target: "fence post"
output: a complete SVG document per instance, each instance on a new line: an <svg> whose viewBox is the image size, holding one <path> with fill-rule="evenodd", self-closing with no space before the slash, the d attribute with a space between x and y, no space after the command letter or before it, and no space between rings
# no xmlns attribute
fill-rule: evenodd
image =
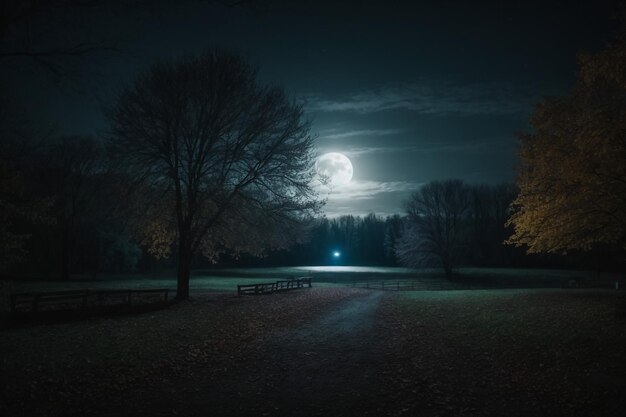
<svg viewBox="0 0 626 417"><path fill-rule="evenodd" d="M397 281L397 291L399 291L399 281Z"/></svg>
<svg viewBox="0 0 626 417"><path fill-rule="evenodd" d="M385 289L384 281L381 281L381 285L383 292Z"/></svg>

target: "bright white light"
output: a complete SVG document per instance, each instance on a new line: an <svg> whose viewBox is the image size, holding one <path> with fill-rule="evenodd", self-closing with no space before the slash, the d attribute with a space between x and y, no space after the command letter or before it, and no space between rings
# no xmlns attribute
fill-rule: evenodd
<svg viewBox="0 0 626 417"><path fill-rule="evenodd" d="M333 253L334 258L335 257L339 257L340 256L340 252L336 251Z"/></svg>
<svg viewBox="0 0 626 417"><path fill-rule="evenodd" d="M315 166L318 173L326 177L330 180L330 185L334 186L347 184L351 181L353 174L353 167L350 159L343 154L335 152L323 154L317 161Z"/></svg>

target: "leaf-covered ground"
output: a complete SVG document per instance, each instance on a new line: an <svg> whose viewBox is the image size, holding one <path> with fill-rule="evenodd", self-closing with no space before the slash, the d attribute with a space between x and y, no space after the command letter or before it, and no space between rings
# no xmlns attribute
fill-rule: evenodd
<svg viewBox="0 0 626 417"><path fill-rule="evenodd" d="M387 293L343 288L323 288L266 296L238 298L225 295L197 296L194 301L175 305L169 309L125 317L113 317L0 330L0 415L29 416L113 415L284 416L327 415L513 416L562 415L621 416L626 404L626 319L615 319L616 292L547 290L455 291Z"/></svg>
<svg viewBox="0 0 626 417"><path fill-rule="evenodd" d="M615 319L616 303L621 300L614 293L554 290L418 292L384 303L381 313L385 318L390 337L385 350L400 363L386 380L387 393L393 400L393 414L470 416L622 416L626 405L626 319Z"/></svg>

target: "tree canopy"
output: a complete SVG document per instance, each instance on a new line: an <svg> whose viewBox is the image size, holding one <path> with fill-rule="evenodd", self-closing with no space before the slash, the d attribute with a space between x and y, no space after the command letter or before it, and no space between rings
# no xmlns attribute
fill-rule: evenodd
<svg viewBox="0 0 626 417"><path fill-rule="evenodd" d="M171 249L178 255L178 295L186 299L192 257L198 252L211 259L226 249L260 255L267 248L283 248L303 238L303 228L321 206L311 183L315 174L312 138L301 107L290 100L281 88L259 85L255 70L239 56L222 50L214 50L199 56L192 56L176 61L159 61L138 77L133 84L123 89L110 115L112 133L107 145L120 170L136 180L135 197L144 196L138 230L143 242L157 255L168 255Z"/></svg>
<svg viewBox="0 0 626 417"><path fill-rule="evenodd" d="M572 250L589 250L595 244L615 244L626 247L626 39L622 37L597 54L581 56L579 73L574 90L567 96L549 99L537 106L531 121L533 132L520 136L520 166L517 180L520 192L513 205L514 211L509 221L515 232L507 242L520 246L527 246L529 253L551 252L562 253Z"/></svg>

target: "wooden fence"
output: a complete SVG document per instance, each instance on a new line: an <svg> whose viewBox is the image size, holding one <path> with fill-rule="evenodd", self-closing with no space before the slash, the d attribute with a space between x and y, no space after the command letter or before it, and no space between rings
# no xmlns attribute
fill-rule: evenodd
<svg viewBox="0 0 626 417"><path fill-rule="evenodd" d="M287 280L279 280L275 282L237 285L237 296L248 295L272 294L271 293L291 290L308 287L308 288L312 288L312 277L299 277Z"/></svg>
<svg viewBox="0 0 626 417"><path fill-rule="evenodd" d="M101 307L126 306L153 304L168 304L170 289L139 289L125 290L79 290L48 292L36 292L14 293L10 295L10 313L35 313L43 311L76 310L83 310Z"/></svg>

